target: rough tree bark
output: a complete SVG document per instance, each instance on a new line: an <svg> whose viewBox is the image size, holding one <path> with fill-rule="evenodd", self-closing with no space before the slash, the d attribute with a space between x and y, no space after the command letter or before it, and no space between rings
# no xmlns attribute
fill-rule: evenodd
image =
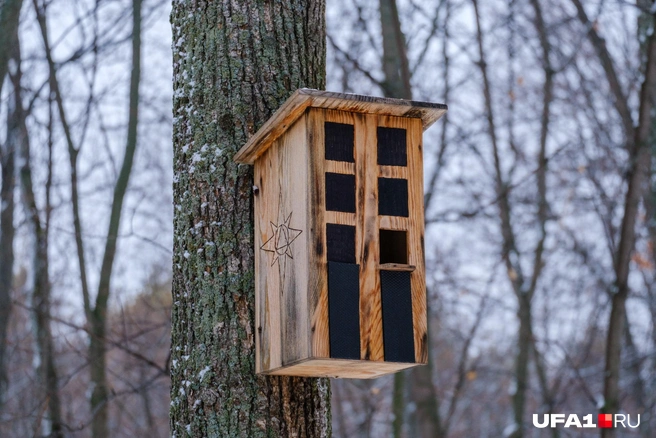
<svg viewBox="0 0 656 438"><path fill-rule="evenodd" d="M295 89L301 87L323 88L325 83L325 0L243 1L188 2L175 0L172 12L174 73L173 128L174 156L174 210L173 305L170 424L173 436L285 436L314 437L330 435L329 382L325 379L256 376L254 365L254 317L252 168L232 162L233 155Z"/></svg>

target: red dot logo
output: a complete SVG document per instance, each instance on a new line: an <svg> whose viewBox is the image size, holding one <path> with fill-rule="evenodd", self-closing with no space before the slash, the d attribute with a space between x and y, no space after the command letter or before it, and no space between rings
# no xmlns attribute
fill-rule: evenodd
<svg viewBox="0 0 656 438"><path fill-rule="evenodd" d="M601 428L612 428L613 426L613 415L611 414L598 414L598 427Z"/></svg>

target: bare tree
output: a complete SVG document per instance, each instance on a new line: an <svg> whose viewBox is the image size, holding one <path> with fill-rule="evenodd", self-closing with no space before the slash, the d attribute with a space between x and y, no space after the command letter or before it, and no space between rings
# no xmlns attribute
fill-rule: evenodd
<svg viewBox="0 0 656 438"><path fill-rule="evenodd" d="M50 86L53 93L68 146L71 169L71 194L74 226L82 291L86 318L89 325L89 354L92 391L91 398L91 411L93 415L92 432L95 437L103 438L109 436L108 409L109 390L107 386L106 355L106 344L108 303L111 291L112 268L114 264L123 205L132 169L137 143L137 132L139 108L139 89L141 62L141 0L134 0L132 10L132 65L130 84L129 113L125 154L114 188L108 227L99 278L98 288L94 304L91 304L90 288L88 282L88 268L85 260L82 228L79 207L77 159L80 149L74 145L63 102L63 98L58 82L56 65L52 57L52 50L49 42L45 11L45 6L33 0L43 40L50 73Z"/></svg>
<svg viewBox="0 0 656 438"><path fill-rule="evenodd" d="M646 187L651 169L651 155L648 147L652 126L652 109L656 83L656 38L653 33L649 34L646 46L646 56L643 81L640 92L637 126L635 128L629 104L618 78L616 68L605 42L589 18L580 0L572 0L580 22L586 27L588 37L597 55L605 73L608 86L613 95L615 108L622 123L625 139L625 144L629 155L626 176L627 187L624 202L624 208L619 237L613 255L615 275L615 283L611 293L611 312L607 331L606 354L604 373L604 402L600 412L607 413L616 413L620 407L620 372L622 360L621 353L624 336L626 331L626 303L630 290L628 281L631 262L636 240L636 226L640 202L646 192ZM611 429L602 429L601 436L606 437L614 436L615 431ZM652 12L651 23L652 30L654 16Z"/></svg>
<svg viewBox="0 0 656 438"><path fill-rule="evenodd" d="M11 294L14 260L13 246L14 234L14 219L15 153L15 142L8 138L0 148L0 175L2 179L0 190L0 412L4 401L8 378L6 368L6 361L5 354L7 342L7 330L11 313ZM0 5L0 58L0 98L2 94L3 85L14 46L17 39L17 33L22 0L5 0ZM14 134L14 130L8 129L8 137Z"/></svg>
<svg viewBox="0 0 656 438"><path fill-rule="evenodd" d="M11 113L13 118L11 130L14 134L12 140L16 142L14 147L19 150L21 159L20 176L23 200L33 236L33 260L32 267L31 302L34 322L37 353L35 360L38 380L44 389L43 397L48 413L41 426L35 427L35 435L38 430L49 436L62 437L64 432L58 383L58 375L55 360L55 347L51 327L51 296L49 270L48 244L50 209L50 186L52 167L48 168L48 181L46 185L46 204L43 209L45 220L40 219L40 210L37 205L33 184L31 161L30 140L26 123L26 113L23 107L21 87L21 61L19 44L14 44L15 53L13 59L17 71L12 75L14 102ZM53 143L49 143L50 151Z"/></svg>

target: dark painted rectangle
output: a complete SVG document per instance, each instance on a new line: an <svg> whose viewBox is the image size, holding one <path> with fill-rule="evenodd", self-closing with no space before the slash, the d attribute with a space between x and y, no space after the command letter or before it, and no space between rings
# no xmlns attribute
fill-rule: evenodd
<svg viewBox="0 0 656 438"><path fill-rule="evenodd" d="M360 359L360 336L359 313L359 265L335 262L328 262L328 286L330 358L355 359Z"/></svg>
<svg viewBox="0 0 656 438"><path fill-rule="evenodd" d="M407 232L403 230L389 230L381 229L379 233L380 259L378 263L383 264L389 263L404 264L408 264Z"/></svg>
<svg viewBox="0 0 656 438"><path fill-rule="evenodd" d="M330 122L325 122L324 126L325 136L325 159L330 160L346 162L354 162L354 126L350 124L346 124Z"/></svg>
<svg viewBox="0 0 656 438"><path fill-rule="evenodd" d="M378 178L378 214L381 215L408 217L408 183L406 179L388 178Z"/></svg>
<svg viewBox="0 0 656 438"><path fill-rule="evenodd" d="M411 273L400 271L388 271L380 270L382 302L383 325L384 361L414 363L415 361L411 286Z"/></svg>
<svg viewBox="0 0 656 438"><path fill-rule="evenodd" d="M380 165L407 166L407 152L406 129L398 128L394 128L378 127L377 132L377 163Z"/></svg>
<svg viewBox="0 0 656 438"><path fill-rule="evenodd" d="M355 175L332 173L328 172L325 174L326 202L326 210L333 211L337 211L355 213L355 194L356 190L355 179Z"/></svg>
<svg viewBox="0 0 656 438"><path fill-rule="evenodd" d="M327 223L326 228L327 256L327 261L347 263L355 263L355 234L356 230L354 226Z"/></svg>

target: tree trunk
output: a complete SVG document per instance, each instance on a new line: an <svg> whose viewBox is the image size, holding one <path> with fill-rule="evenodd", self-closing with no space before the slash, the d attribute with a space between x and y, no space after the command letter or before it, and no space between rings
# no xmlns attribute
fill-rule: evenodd
<svg viewBox="0 0 656 438"><path fill-rule="evenodd" d="M172 434L178 436L282 436L313 437L330 435L329 384L327 379L256 376L254 364L254 286L252 168L232 162L233 155L295 89L301 87L323 88L325 83L325 4L323 0L286 0L277 2L243 1L187 2L175 0L171 17L173 30L174 86L174 222L171 424Z"/></svg>
<svg viewBox="0 0 656 438"><path fill-rule="evenodd" d="M8 132L6 144L0 147L0 175L1 179L0 194L0 412L3 405L8 381L5 356L7 331L11 309L11 301L10 296L12 285L14 255L13 250L14 227L13 222L14 211L15 161L15 153L14 142L9 138L12 134ZM2 96L2 89L8 66L17 37L17 31L22 0L6 0L0 6L0 70L0 96ZM12 124L12 120L8 120L8 131Z"/></svg>
<svg viewBox="0 0 656 438"><path fill-rule="evenodd" d="M641 89L638 125L634 132L634 137L629 148L629 169L627 173L628 185L625 201L624 214L615 262L616 283L611 302L611 311L607 337L604 379L604 402L602 413L617 413L620 409L619 379L621 360L621 351L626 321L626 302L629 292L628 280L631 258L635 244L635 228L640 200L647 191L645 186L648 181L651 160L648 145L652 124L652 111L654 95L656 90L656 37L652 34L648 40L645 76ZM615 436L614 429L601 429L601 436L605 438Z"/></svg>
<svg viewBox="0 0 656 438"><path fill-rule="evenodd" d="M106 333L108 304L111 288L112 271L115 258L123 204L127 190L137 144L137 135L139 104L139 87L141 72L141 44L142 0L133 0L132 16L133 20L131 74L129 96L129 112L125 156L115 185L103 258L101 268L97 295L94 308L91 312L90 327L91 332L89 350L89 355L91 370L91 382L92 386L91 407L93 415L92 432L94 438L105 438L110 436L108 420L109 416L109 390L107 386L106 367Z"/></svg>
<svg viewBox="0 0 656 438"><path fill-rule="evenodd" d="M8 378L6 364L7 331L11 312L11 296L13 273L14 251L13 253L14 226L13 222L15 201L14 200L16 142L12 137L16 137L18 128L15 118L15 112L9 112L7 123L7 139L4 145L0 147L0 167L1 176L0 197L0 413L5 400Z"/></svg>
<svg viewBox="0 0 656 438"><path fill-rule="evenodd" d="M110 436L108 404L110 392L107 386L106 367L106 330L108 305L111 289L112 271L116 253L123 204L128 186L137 144L137 136L139 101L139 89L141 66L141 44L142 0L133 0L132 5L133 30L131 38L132 44L131 76L129 94L129 113L125 154L114 189L108 229L99 277L98 291L94 305L91 304L84 251L82 226L80 212L77 172L77 160L81 146L76 148L67 119L62 96L57 76L56 64L53 59L48 34L46 15L47 3L39 4L39 0L32 0L44 43L45 54L49 69L49 82L51 94L56 102L68 149L71 172L71 202L82 293L89 334L89 358L91 389L92 433L95 438L105 438Z"/></svg>
<svg viewBox="0 0 656 438"><path fill-rule="evenodd" d="M37 353L35 358L37 378L43 392L46 416L41 423L40 430L45 434L52 437L63 437L63 426L57 372L55 361L54 341L50 325L51 313L48 244L48 225L41 220L33 187L30 153L30 143L26 123L27 115L23 108L21 89L21 62L19 44L14 45L16 70L12 77L14 93L14 100L12 110L12 123L9 130L13 133L11 140L15 142L13 146L14 150L20 151L21 157L20 179L27 218L33 234L32 292L31 302ZM46 211L51 206L45 205ZM39 430L38 426L34 429Z"/></svg>
<svg viewBox="0 0 656 438"><path fill-rule="evenodd" d="M8 66L17 37L17 31L19 22L19 18L22 4L22 0L5 0L0 3L0 93L0 97L2 94L2 90L5 77L8 71Z"/></svg>
<svg viewBox="0 0 656 438"><path fill-rule="evenodd" d="M526 393L528 386L528 369L529 355L532 343L532 332L531 305L527 298L522 296L518 296L518 309L517 314L519 321L518 344L517 346L518 350L515 362L515 391L512 395L512 401L515 429L511 436L514 438L522 437L524 432L523 427L523 423L526 400Z"/></svg>
<svg viewBox="0 0 656 438"><path fill-rule="evenodd" d="M405 38L400 25L400 20L396 3L396 0L380 0L380 11L383 51L383 59L382 61L385 78L384 84L386 97L390 97L408 99L412 99L409 65L406 52L406 47Z"/></svg>
<svg viewBox="0 0 656 438"><path fill-rule="evenodd" d="M6 362L7 332L11 310L11 297L14 255L13 250L14 227L13 223L14 209L14 190L15 180L14 171L15 155L13 142L8 141L0 154L1 175L2 179L0 190L0 412L5 398L8 381Z"/></svg>

